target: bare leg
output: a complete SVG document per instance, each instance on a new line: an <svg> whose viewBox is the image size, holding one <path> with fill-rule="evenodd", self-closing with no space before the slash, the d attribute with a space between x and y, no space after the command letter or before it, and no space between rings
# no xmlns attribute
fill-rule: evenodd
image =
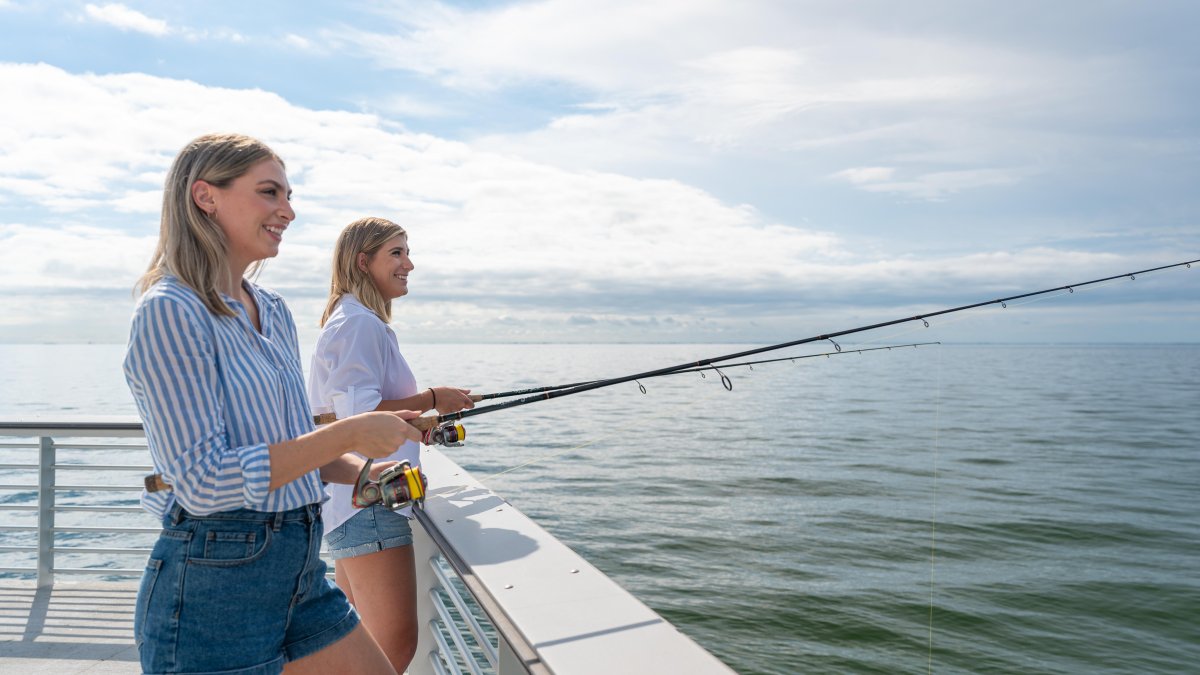
<svg viewBox="0 0 1200 675"><path fill-rule="evenodd" d="M343 569L350 586L343 586L348 596L355 598L355 606L364 624L398 673L403 673L415 654L417 638L416 599L414 554L412 545L393 548L371 554L339 560L337 566L338 582L341 587Z"/></svg>
<svg viewBox="0 0 1200 675"><path fill-rule="evenodd" d="M361 623L349 634L340 640L316 653L285 664L283 671L288 675L324 675L330 673L359 673L371 675L397 675L384 654Z"/></svg>

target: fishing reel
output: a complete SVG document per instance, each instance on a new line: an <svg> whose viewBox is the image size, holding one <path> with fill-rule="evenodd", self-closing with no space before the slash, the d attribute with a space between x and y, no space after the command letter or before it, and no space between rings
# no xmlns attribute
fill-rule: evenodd
<svg viewBox="0 0 1200 675"><path fill-rule="evenodd" d="M377 480L369 480L369 473L374 460L368 458L358 477L353 491L352 502L357 509L380 503L392 510L402 508L411 504L420 504L424 499L427 482L419 467L412 467L406 459L383 471Z"/></svg>
<svg viewBox="0 0 1200 675"><path fill-rule="evenodd" d="M452 421L437 425L423 431L422 443L426 445L440 445L450 447L456 447L464 445L466 434L465 429L462 425Z"/></svg>

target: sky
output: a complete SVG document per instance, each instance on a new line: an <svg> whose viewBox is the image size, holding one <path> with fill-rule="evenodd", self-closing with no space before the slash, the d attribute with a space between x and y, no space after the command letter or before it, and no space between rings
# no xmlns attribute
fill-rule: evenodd
<svg viewBox="0 0 1200 675"><path fill-rule="evenodd" d="M133 283L146 267L157 238L162 181L176 151L203 132L236 131L263 139L285 159L298 217L257 281L286 297L305 341L311 342L326 297L332 244L343 225L368 214L388 218L407 228L416 269L392 322L403 342L782 342L967 304L1200 258L1200 48L1194 37L1200 5L1189 1L875 1L545 0L533 2L80 2L0 0L0 342L125 342L134 301ZM861 336L865 339L1032 342L1200 342L1200 264L946 317L927 328Z"/></svg>

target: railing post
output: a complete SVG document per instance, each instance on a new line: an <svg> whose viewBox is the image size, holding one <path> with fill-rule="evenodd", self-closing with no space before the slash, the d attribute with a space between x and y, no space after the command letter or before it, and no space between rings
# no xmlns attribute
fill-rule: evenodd
<svg viewBox="0 0 1200 675"><path fill-rule="evenodd" d="M410 522L413 530L415 566L415 580L417 600L418 641L414 658L408 669L409 675L435 675L429 658L439 649L432 633L432 622L437 616L430 598L431 591L436 587L438 582L431 568L432 561L439 553L437 548L418 520L414 518Z"/></svg>
<svg viewBox="0 0 1200 675"><path fill-rule="evenodd" d="M41 436L39 446L38 503L37 561L37 587L51 587L54 582L54 566L55 474L56 452L53 437Z"/></svg>

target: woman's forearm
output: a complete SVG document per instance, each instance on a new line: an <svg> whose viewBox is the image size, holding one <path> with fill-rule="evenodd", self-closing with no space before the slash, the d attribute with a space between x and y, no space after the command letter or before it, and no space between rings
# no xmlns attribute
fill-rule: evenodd
<svg viewBox="0 0 1200 675"><path fill-rule="evenodd" d="M395 399L383 400L377 405L376 410L384 411L405 410L418 410L422 412L436 409L440 413L456 412L466 408L474 408L474 402L470 394L470 389L465 389L453 387L433 387L402 399Z"/></svg>
<svg viewBox="0 0 1200 675"><path fill-rule="evenodd" d="M399 399L394 399L382 400L375 409L381 411L413 410L423 412L433 409L434 405L433 394L431 389L426 389L414 395Z"/></svg>
<svg viewBox="0 0 1200 675"><path fill-rule="evenodd" d="M323 482L331 483L354 484L366 460L352 453L347 453L321 467L320 475Z"/></svg>
<svg viewBox="0 0 1200 675"><path fill-rule="evenodd" d="M353 450L367 457L378 459L388 456L406 441L421 442L421 432L404 420L417 417L419 412L406 410L391 412L369 412L336 421L297 438L268 446L270 457L270 489L274 490L312 471L334 463L333 470L340 479L350 467L341 462L355 460L341 460L342 456ZM347 481L338 480L334 482L354 482L353 478Z"/></svg>
<svg viewBox="0 0 1200 675"><path fill-rule="evenodd" d="M296 438L269 446L271 470L270 490L275 490L315 469L320 468L338 460L354 446L354 428L350 420L339 420Z"/></svg>

